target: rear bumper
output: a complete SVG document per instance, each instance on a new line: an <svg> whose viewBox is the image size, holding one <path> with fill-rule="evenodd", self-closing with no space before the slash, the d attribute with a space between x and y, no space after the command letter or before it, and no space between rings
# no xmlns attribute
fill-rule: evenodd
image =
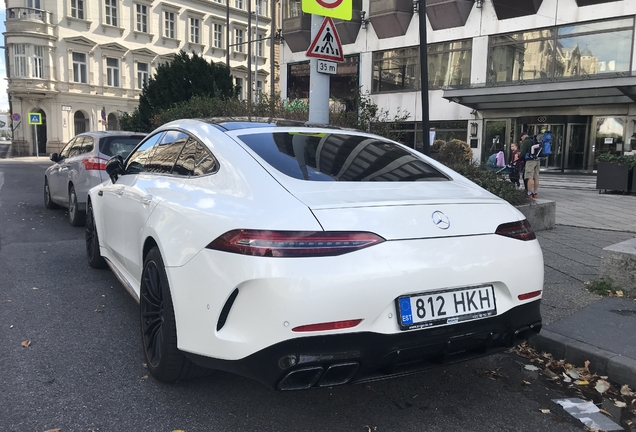
<svg viewBox="0 0 636 432"><path fill-rule="evenodd" d="M527 339L541 330L540 299L514 308L495 317L443 327L406 331L394 334L380 334L371 332L325 335L292 339L278 343L239 360L222 360L186 353L194 362L206 367L235 373L258 381L281 390L290 390L332 386L352 382L364 382L409 374L446 363L452 363L477 357L513 346Z"/></svg>

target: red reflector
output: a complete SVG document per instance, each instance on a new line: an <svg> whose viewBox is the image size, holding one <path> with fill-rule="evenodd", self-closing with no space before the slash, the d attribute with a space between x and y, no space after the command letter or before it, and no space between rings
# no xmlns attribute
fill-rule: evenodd
<svg viewBox="0 0 636 432"><path fill-rule="evenodd" d="M540 289L539 291L535 291L523 294L520 294L518 297L519 300L527 300L536 297L540 296L542 292Z"/></svg>
<svg viewBox="0 0 636 432"><path fill-rule="evenodd" d="M524 219L523 221L520 221L502 224L497 227L495 234L525 241L530 240L536 239L536 236L530 225L528 221Z"/></svg>
<svg viewBox="0 0 636 432"><path fill-rule="evenodd" d="M300 326L293 328L292 331L297 332L324 331L327 330L331 330L344 329L354 327L358 325L363 319L356 319L354 320L350 320L334 322L315 324Z"/></svg>
<svg viewBox="0 0 636 432"><path fill-rule="evenodd" d="M105 170L107 161L103 159L101 159L93 156L82 160L85 166L86 171L87 170Z"/></svg>
<svg viewBox="0 0 636 432"><path fill-rule="evenodd" d="M246 255L272 257L308 257L337 256L374 245L383 242L383 238L375 234L366 232L325 232L273 231L247 230L240 229L227 232L210 243L206 248L216 250Z"/></svg>

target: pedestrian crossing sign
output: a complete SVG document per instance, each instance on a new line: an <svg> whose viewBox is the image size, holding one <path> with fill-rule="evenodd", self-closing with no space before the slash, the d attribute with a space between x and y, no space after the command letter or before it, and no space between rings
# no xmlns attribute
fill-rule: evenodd
<svg viewBox="0 0 636 432"><path fill-rule="evenodd" d="M316 36L312 42L306 54L309 57L339 62L344 62L344 59L341 42L334 23L331 17L325 17L323 22Z"/></svg>
<svg viewBox="0 0 636 432"><path fill-rule="evenodd" d="M28 119L29 119L28 123L32 125L40 125L42 124L42 120L41 113L34 113L30 112L29 114L28 112Z"/></svg>

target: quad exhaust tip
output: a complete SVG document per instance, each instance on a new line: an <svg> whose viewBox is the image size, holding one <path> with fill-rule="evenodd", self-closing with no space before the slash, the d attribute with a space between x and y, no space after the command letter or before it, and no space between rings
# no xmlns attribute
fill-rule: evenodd
<svg viewBox="0 0 636 432"><path fill-rule="evenodd" d="M284 376L277 386L278 390L299 390L308 389L312 387L328 387L345 384L353 378L359 369L359 365L356 361L355 362L341 363L331 365L327 367L320 365L302 368L291 371Z"/></svg>

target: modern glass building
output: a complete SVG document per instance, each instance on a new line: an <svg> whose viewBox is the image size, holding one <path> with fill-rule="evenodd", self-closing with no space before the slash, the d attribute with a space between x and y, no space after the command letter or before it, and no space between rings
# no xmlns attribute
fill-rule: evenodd
<svg viewBox="0 0 636 432"><path fill-rule="evenodd" d="M593 171L598 152L628 152L636 149L636 65L634 61L634 18L636 14L636 0L426 0L428 91L430 125L437 139L459 138L471 144L476 159L483 161L491 154L500 150L508 151L510 142L517 142L521 131L536 133L544 127L552 131L553 154L542 163L546 169ZM422 147L421 104L419 2L408 0L354 0L353 21L335 21L347 60L331 80L331 97L346 104L356 86L370 92L376 104L394 114L401 110L412 114L400 135L405 143L417 149ZM284 43L281 58L281 89L289 99L308 98L309 66L305 52L310 42L310 17L302 13L300 0L284 0L282 19Z"/></svg>

